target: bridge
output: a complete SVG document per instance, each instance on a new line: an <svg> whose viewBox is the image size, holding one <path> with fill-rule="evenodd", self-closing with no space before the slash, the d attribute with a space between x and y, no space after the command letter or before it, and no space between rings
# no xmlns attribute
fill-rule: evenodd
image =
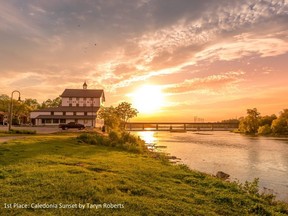
<svg viewBox="0 0 288 216"><path fill-rule="evenodd" d="M202 122L192 122L194 123L188 122L130 122L126 124L126 130L131 131L165 131L176 132L197 131L230 131L238 128L239 124L237 123L229 123L207 122L204 123Z"/></svg>

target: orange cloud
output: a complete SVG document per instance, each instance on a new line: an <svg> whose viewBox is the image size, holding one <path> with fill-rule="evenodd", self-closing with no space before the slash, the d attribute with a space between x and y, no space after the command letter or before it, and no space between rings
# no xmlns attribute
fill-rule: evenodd
<svg viewBox="0 0 288 216"><path fill-rule="evenodd" d="M243 80L242 76L246 73L242 72L230 72L222 74L214 75L202 78L186 79L185 81L181 83L173 84L166 86L165 91L168 93L177 94L181 94L196 91L200 92L203 91L207 91L215 93L220 90L226 88L224 89L231 88L235 88L235 85L241 81L243 81Z"/></svg>

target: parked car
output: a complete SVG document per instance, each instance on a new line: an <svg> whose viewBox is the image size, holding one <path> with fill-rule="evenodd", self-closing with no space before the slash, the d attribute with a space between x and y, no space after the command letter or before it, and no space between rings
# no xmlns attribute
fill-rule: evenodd
<svg viewBox="0 0 288 216"><path fill-rule="evenodd" d="M60 123L59 128L63 128L61 129L64 130L72 128L76 128L80 130L85 129L85 126L82 124L77 123L73 122L69 122L68 124L61 124Z"/></svg>

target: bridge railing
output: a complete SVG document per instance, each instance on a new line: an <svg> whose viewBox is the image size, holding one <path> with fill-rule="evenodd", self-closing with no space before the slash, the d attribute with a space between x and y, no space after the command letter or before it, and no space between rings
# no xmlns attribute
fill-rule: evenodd
<svg viewBox="0 0 288 216"><path fill-rule="evenodd" d="M198 123L192 122L194 123L185 123L171 122L167 123L151 122L130 122L126 124L126 130L131 131L172 131L176 130L189 131L198 131L203 130L207 131L208 130L210 131L225 130L229 131L238 128L239 124L237 123L220 123L216 122Z"/></svg>

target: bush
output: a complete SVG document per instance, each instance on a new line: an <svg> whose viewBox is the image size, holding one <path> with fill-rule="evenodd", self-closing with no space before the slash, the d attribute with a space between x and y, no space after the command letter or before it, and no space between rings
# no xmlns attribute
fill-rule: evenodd
<svg viewBox="0 0 288 216"><path fill-rule="evenodd" d="M103 145L125 150L136 153L143 153L148 151L148 149L146 146L144 141L130 134L131 133L124 132L120 134L119 133L115 131L111 131L108 136L108 138L98 134L92 134L84 133L77 137L77 139L81 140L81 141L89 144L98 145Z"/></svg>
<svg viewBox="0 0 288 216"><path fill-rule="evenodd" d="M271 127L267 124L263 126L260 126L258 129L258 134L262 135L266 135L271 133L272 132Z"/></svg>
<svg viewBox="0 0 288 216"><path fill-rule="evenodd" d="M244 186L243 184L239 184L240 189L241 189L245 192L249 194L258 196L260 195L259 192L259 178L255 178L252 182L245 181Z"/></svg>
<svg viewBox="0 0 288 216"><path fill-rule="evenodd" d="M280 117L278 118L274 120L273 120L271 128L272 128L272 132L276 134L284 134L288 132L288 126L287 126L288 124L286 119L282 117Z"/></svg>
<svg viewBox="0 0 288 216"><path fill-rule="evenodd" d="M84 133L77 137L77 139L78 139L86 143L94 145L106 145L107 142L106 141L103 137L97 134L92 134Z"/></svg>
<svg viewBox="0 0 288 216"><path fill-rule="evenodd" d="M13 134L36 134L36 131L34 130L19 130L12 129L6 133Z"/></svg>

